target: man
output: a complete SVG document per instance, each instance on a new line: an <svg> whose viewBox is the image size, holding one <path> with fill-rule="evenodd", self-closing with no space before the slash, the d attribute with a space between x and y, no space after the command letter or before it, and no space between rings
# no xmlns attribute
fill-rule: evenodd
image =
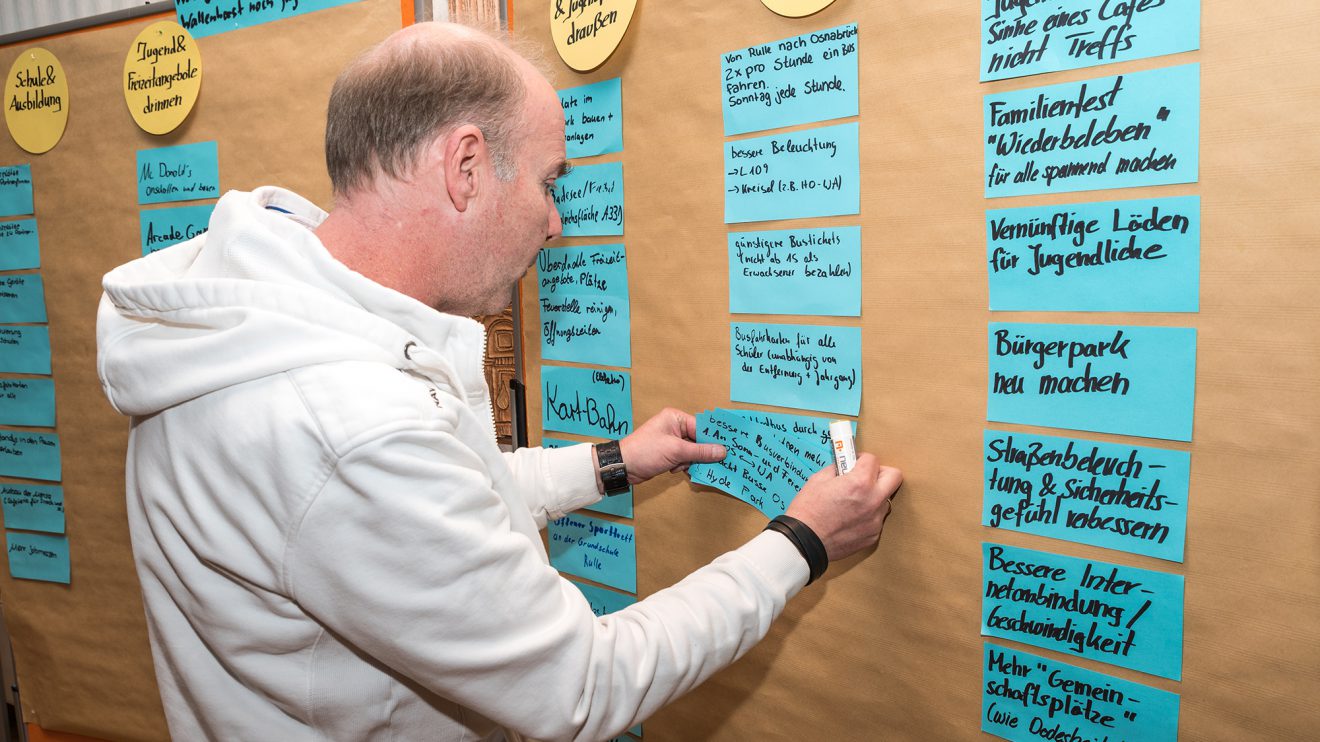
<svg viewBox="0 0 1320 742"><path fill-rule="evenodd" d="M767 532L625 611L597 619L579 592L549 567L539 532L546 522L602 497L595 447L499 452L482 374L483 331L469 316L499 310L543 243L561 232L552 187L565 168L563 114L552 88L529 64L489 37L454 26L422 23L395 34L348 67L331 92L326 140L336 208L329 215L292 193L271 187L223 196L203 237L122 266L106 276L98 326L100 378L114 406L133 417L127 464L129 518L158 679L172 735L180 740L603 739L629 728L749 650L809 577L810 539L818 538L832 559L874 544L901 475L864 454L850 475L816 474L789 510L810 532ZM695 420L686 413L665 409L618 444L630 482L724 455L721 447L694 443Z"/></svg>

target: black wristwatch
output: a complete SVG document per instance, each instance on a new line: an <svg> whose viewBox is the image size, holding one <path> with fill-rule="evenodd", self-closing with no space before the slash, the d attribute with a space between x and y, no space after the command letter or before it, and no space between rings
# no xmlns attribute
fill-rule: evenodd
<svg viewBox="0 0 1320 742"><path fill-rule="evenodd" d="M629 487L626 467L621 454L620 445L617 439L603 443L595 444L594 448L597 456L599 467L598 471L606 496L621 494L627 491Z"/></svg>

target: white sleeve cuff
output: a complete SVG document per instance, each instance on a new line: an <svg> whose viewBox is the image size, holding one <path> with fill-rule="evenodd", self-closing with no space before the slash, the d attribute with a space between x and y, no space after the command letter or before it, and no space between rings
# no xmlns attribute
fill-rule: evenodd
<svg viewBox="0 0 1320 742"><path fill-rule="evenodd" d="M805 586L810 576L810 572L806 560L793 544L783 535L774 531L764 531L736 551L747 558L753 566L770 585L782 591L786 598L790 598Z"/></svg>
<svg viewBox="0 0 1320 742"><path fill-rule="evenodd" d="M602 496L597 488L597 472L593 463L591 443L560 448L542 450L543 465L556 495L547 505L551 520L601 500Z"/></svg>

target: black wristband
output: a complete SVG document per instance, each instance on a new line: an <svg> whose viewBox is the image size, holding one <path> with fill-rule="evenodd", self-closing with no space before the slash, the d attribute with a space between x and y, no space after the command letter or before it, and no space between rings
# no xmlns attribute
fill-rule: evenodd
<svg viewBox="0 0 1320 742"><path fill-rule="evenodd" d="M808 586L824 574L829 562L828 555L823 543L811 528L795 518L785 515L780 515L770 521L765 530L773 530L782 534L796 547L807 563L809 570Z"/></svg>
<svg viewBox="0 0 1320 742"><path fill-rule="evenodd" d="M626 467L621 454L620 445L618 439L594 445L599 467L598 471L606 496L620 494L627 491L629 486Z"/></svg>

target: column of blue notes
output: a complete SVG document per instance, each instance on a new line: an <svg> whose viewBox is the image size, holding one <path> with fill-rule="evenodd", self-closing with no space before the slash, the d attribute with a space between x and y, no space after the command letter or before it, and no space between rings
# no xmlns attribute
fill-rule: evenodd
<svg viewBox="0 0 1320 742"><path fill-rule="evenodd" d="M40 242L30 165L0 166L0 510L3 514L8 566L12 577L68 584L70 580L69 544L66 536L60 443L56 428L55 388L52 373L50 337L41 265Z"/></svg>
<svg viewBox="0 0 1320 742"><path fill-rule="evenodd" d="M207 231L215 199L220 196L218 146L214 140L174 146L139 150L137 154L136 173L139 205L152 207L140 209L140 231L141 255L146 255L193 238ZM204 202L160 207L156 205L192 201Z"/></svg>
<svg viewBox="0 0 1320 742"><path fill-rule="evenodd" d="M1201 204L1194 185L1199 179L1200 65L1183 58L1179 63L1047 85L993 84L982 100L985 198L1028 197L988 206L984 216L989 311L1016 313L1010 322L992 316L987 327L987 426L983 438L983 527L1029 534L1051 551L1071 543L1110 549L1116 559L1155 558L1177 567L1184 559L1190 490L1197 334L1186 318L1199 311ZM1035 645L1066 659L1083 656L1177 682L1182 674L1183 575L1164 569L1150 569L1002 545L997 534L983 544L982 634ZM1189 52L1199 48L1200 0L1126 4L1084 0L1065 8L982 0L980 79L984 82ZM1177 740L1179 695L986 643L981 730L1014 741L1061 735ZM1080 711L1033 702L1021 690L1043 675L1115 690ZM1089 193L1144 186L1174 186L1154 197ZM1022 313L1078 313L1076 321L1038 321ZM1085 432L1119 435L1120 440L1080 438ZM1055 193L1078 196L1036 201ZM1063 430L1039 432L1021 426Z"/></svg>

